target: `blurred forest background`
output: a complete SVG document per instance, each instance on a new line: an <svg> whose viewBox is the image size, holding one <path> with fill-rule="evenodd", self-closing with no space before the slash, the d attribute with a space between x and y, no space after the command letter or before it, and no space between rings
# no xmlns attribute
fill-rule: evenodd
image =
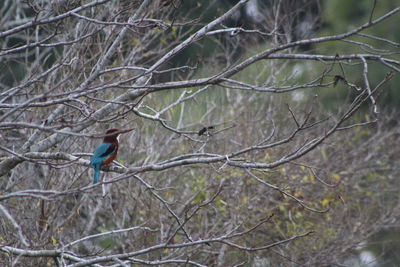
<svg viewBox="0 0 400 267"><path fill-rule="evenodd" d="M180 266L400 266L400 182L399 142L400 88L400 4L398 0L253 0L247 1L225 0L94 1L64 0L18 1L0 0L0 254L0 264L7 266L128 266L157 265ZM89 159L107 128L135 128L135 132L121 135L119 155L113 166L103 172L103 184L93 185Z"/></svg>

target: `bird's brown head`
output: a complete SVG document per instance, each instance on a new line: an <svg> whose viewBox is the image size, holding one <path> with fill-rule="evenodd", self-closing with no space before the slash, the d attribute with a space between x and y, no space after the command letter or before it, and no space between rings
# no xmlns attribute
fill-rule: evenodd
<svg viewBox="0 0 400 267"><path fill-rule="evenodd" d="M118 128L113 128L106 131L106 136L104 138L104 142L109 142L107 143L115 142L120 134L126 133L131 131L134 130L133 128L125 130L117 129Z"/></svg>

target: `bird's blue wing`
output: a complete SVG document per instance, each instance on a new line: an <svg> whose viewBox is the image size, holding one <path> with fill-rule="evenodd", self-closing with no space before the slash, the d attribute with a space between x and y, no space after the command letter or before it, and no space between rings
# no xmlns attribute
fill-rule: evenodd
<svg viewBox="0 0 400 267"><path fill-rule="evenodd" d="M101 143L96 149L92 157L90 162L92 166L99 164L100 164L110 155L115 152L116 148L116 147L114 144L110 143Z"/></svg>

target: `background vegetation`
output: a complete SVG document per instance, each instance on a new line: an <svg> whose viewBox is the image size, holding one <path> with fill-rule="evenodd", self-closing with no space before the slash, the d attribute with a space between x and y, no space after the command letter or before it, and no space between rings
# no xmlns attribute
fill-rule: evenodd
<svg viewBox="0 0 400 267"><path fill-rule="evenodd" d="M170 266L354 266L358 265L397 266L398 224L400 213L398 173L399 129L397 119L399 112L400 33L396 28L400 21L400 8L395 1L304 0L244 1L145 1L86 1L70 0L48 1L2 1L0 24L0 134L0 263L6 266L113 266L165 265ZM123 129L134 127L136 131L121 136L118 160L102 171L102 183L93 185L89 159L107 129L116 127Z"/></svg>

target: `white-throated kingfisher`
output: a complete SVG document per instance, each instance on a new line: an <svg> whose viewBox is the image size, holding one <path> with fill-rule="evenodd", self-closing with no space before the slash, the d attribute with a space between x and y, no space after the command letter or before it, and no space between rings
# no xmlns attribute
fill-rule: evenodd
<svg viewBox="0 0 400 267"><path fill-rule="evenodd" d="M132 129L125 130L121 130L114 128L107 131L102 143L97 147L90 161L90 165L94 168L94 178L93 182L98 184L100 173L101 167L108 165L116 158L119 146L118 137L120 134L128 132L134 130Z"/></svg>

